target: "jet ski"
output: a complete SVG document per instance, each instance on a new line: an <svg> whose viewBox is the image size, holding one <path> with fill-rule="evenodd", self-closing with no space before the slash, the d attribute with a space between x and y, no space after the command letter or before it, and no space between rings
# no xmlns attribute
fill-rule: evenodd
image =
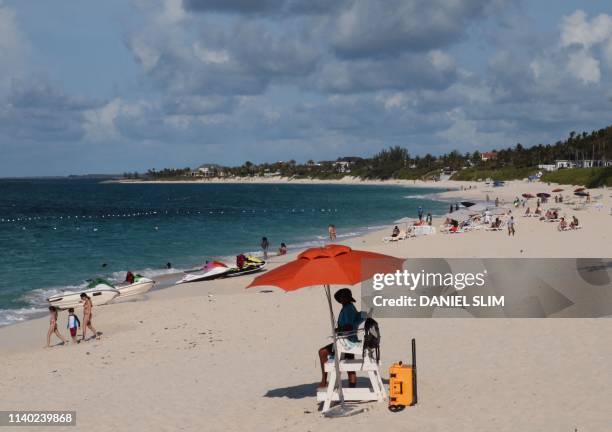
<svg viewBox="0 0 612 432"><path fill-rule="evenodd" d="M90 282L86 289L74 292L65 292L49 297L47 300L50 306L55 306L60 309L65 309L78 307L82 306L82 302L80 296L83 293L87 294L94 306L106 304L110 302L120 295L120 291L114 288L113 285L104 279L99 278Z"/></svg>
<svg viewBox="0 0 612 432"><path fill-rule="evenodd" d="M232 267L225 275L227 277L233 277L248 274L254 273L262 270L265 266L266 262L259 258L252 256L246 256L241 254L236 257L236 267Z"/></svg>
<svg viewBox="0 0 612 432"><path fill-rule="evenodd" d="M185 276L176 284L214 279L222 276L226 274L230 271L229 267L223 263L218 261L208 261L201 269L185 271Z"/></svg>

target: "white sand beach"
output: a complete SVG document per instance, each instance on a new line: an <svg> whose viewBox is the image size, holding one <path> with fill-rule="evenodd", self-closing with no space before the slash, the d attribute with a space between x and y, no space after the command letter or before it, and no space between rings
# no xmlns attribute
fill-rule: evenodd
<svg viewBox="0 0 612 432"><path fill-rule="evenodd" d="M322 288L314 287L287 293L274 289L245 289L253 276L180 285L149 293L144 300L94 307L94 324L103 334L100 340L43 349L48 323L46 316L0 329L0 373L2 410L76 410L77 430L100 431L133 430L256 431L407 430L432 431L610 431L612 427L612 319L379 319L383 339L381 353L383 375L386 379L389 365L399 360L410 361L410 338L417 339L419 390L419 404L396 414L388 411L386 403L366 403L368 411L350 418L330 419L321 417L314 395L320 376L317 349L329 342L329 320ZM391 229L344 241L353 248L374 251L405 258L430 257L526 257L609 257L612 250L611 190L592 190L592 196L602 194L602 210L591 204L579 212L562 205L565 216L577 215L583 229L559 233L555 224L517 216L516 237L509 237L506 232L473 231L457 235L437 235L384 244L381 240ZM488 188L483 184L462 182L416 183L421 186L450 188L473 187L441 193L439 197L450 200L491 198L509 202L523 193L550 192L556 185L509 181L504 188ZM270 260L270 268L293 259L298 250ZM59 328L65 331L66 313L61 314ZM359 298L359 286L353 288L355 298ZM567 196L573 188L563 186Z"/></svg>

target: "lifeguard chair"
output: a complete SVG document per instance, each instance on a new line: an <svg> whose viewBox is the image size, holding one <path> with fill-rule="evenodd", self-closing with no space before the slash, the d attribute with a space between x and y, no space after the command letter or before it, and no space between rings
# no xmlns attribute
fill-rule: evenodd
<svg viewBox="0 0 612 432"><path fill-rule="evenodd" d="M371 386L350 388L342 387L342 391L345 401L383 401L388 397L382 381L379 367L380 361L376 353L369 349L364 349L364 324L369 315L365 312L361 312L362 322L357 331L338 333L336 342L339 360L339 373L350 372L366 372ZM322 389L317 392L317 402L323 402L322 413L326 412L330 409L332 401L339 401L338 384L337 380L341 380L336 370L334 358L330 357L323 367L328 374L328 384L327 389ZM345 354L353 354L355 359L346 359ZM352 337L357 335L358 341L351 341Z"/></svg>

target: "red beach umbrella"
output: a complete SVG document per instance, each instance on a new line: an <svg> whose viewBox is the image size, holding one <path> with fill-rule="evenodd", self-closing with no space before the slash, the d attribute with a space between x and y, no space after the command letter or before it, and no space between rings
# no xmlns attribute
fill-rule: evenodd
<svg viewBox="0 0 612 432"><path fill-rule="evenodd" d="M404 260L390 256L371 252L355 250L343 245L330 245L323 247L309 249L299 254L296 260L283 265L265 273L255 278L248 287L265 286L275 286L287 291L293 291L301 288L319 285L353 285L370 278L376 273L392 272L402 268Z"/></svg>
<svg viewBox="0 0 612 432"><path fill-rule="evenodd" d="M274 286L287 291L292 291L316 285L324 285L329 307L334 347L337 354L337 338L335 330L335 320L331 300L330 285L354 285L364 280L369 280L375 273L391 273L402 268L404 260L399 258L371 252L355 250L343 245L330 245L323 247L309 249L299 254L297 259L267 272L255 278L247 288L262 286ZM343 410L344 408L344 399L340 379L337 379L337 389ZM336 372L340 378L339 360L337 355L334 357Z"/></svg>
<svg viewBox="0 0 612 432"><path fill-rule="evenodd" d="M529 193L523 193L522 196L523 197L527 199L535 198L534 197L534 195Z"/></svg>
<svg viewBox="0 0 612 432"><path fill-rule="evenodd" d="M552 192L555 193L561 192L565 190L561 188L555 188L557 189L553 189Z"/></svg>
<svg viewBox="0 0 612 432"><path fill-rule="evenodd" d="M581 187L577 188L573 191L576 192L581 192L585 190L587 188Z"/></svg>

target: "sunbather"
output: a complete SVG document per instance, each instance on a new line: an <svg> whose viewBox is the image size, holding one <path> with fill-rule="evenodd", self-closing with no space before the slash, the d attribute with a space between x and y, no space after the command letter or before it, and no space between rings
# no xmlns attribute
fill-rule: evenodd
<svg viewBox="0 0 612 432"><path fill-rule="evenodd" d="M500 228L501 226L501 221L499 217L496 217L496 218L492 225L491 224L491 228Z"/></svg>
<svg viewBox="0 0 612 432"><path fill-rule="evenodd" d="M394 238L399 236L400 232L400 231L397 225L393 229L391 237Z"/></svg>
<svg viewBox="0 0 612 432"><path fill-rule="evenodd" d="M573 218L571 222L570 223L570 228L573 229L577 229L579 226L579 222L578 220L574 215Z"/></svg>
<svg viewBox="0 0 612 432"><path fill-rule="evenodd" d="M334 299L343 305L339 315L336 330L338 332L345 332L356 331L361 321L361 316L353 304L355 301L349 288L342 288L334 294ZM319 356L321 364L322 378L319 388L323 388L327 387L327 374L325 371L325 364L328 360L329 356L334 354L334 348L333 343L324 347L319 350ZM349 387L356 387L356 372L348 372L349 382ZM354 354L344 353L345 359L354 359ZM358 339L356 335L347 337L350 340L356 342Z"/></svg>
<svg viewBox="0 0 612 432"><path fill-rule="evenodd" d="M566 223L565 218L562 217L559 223L558 228L559 231L563 231L567 229L567 221Z"/></svg>

